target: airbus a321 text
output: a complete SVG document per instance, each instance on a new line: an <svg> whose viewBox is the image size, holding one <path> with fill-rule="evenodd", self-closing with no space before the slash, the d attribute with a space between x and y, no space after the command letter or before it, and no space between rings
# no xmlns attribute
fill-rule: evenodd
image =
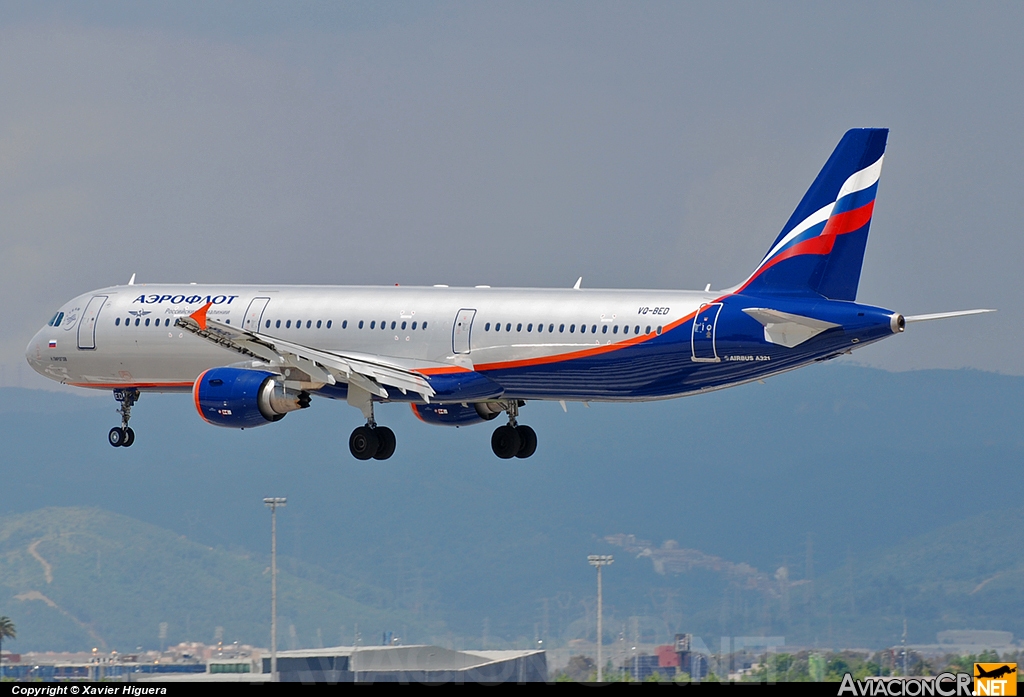
<svg viewBox="0 0 1024 697"><path fill-rule="evenodd" d="M313 396L342 400L360 409L367 422L351 433L350 450L357 459L388 459L397 447L393 431L375 421L376 404L405 401L425 423L459 426L507 418L492 434L492 449L499 458L530 457L538 447L535 431L519 421L522 408L531 400L628 402L673 398L749 382L843 354L902 332L910 322L986 312L973 310L906 317L891 310L855 302L888 130L857 129L847 132L756 269L739 286L718 291L616 290L571 289L410 287L161 285L122 285L89 292L66 303L32 339L25 354L33 369L51 379L83 388L111 390L121 406L122 423L108 432L111 446L130 446L136 437L129 423L132 408L143 392L191 392L198 414L212 425L245 429L276 422L290 412L309 407Z"/></svg>

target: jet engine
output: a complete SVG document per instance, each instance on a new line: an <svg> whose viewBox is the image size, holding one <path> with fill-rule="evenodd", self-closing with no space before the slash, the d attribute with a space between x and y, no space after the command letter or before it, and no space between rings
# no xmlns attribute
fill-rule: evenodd
<svg viewBox="0 0 1024 697"><path fill-rule="evenodd" d="M503 406L496 402L465 404L458 403L446 404L413 404L412 408L417 417L427 423L435 425L456 426L465 426L490 421L503 411Z"/></svg>
<svg viewBox="0 0 1024 697"><path fill-rule="evenodd" d="M209 369L201 374L193 385L193 395L198 412L205 421L214 425L230 428L250 428L281 420L287 412L309 407L311 397L307 392L288 389L280 382L277 374L265 371L226 367Z"/></svg>

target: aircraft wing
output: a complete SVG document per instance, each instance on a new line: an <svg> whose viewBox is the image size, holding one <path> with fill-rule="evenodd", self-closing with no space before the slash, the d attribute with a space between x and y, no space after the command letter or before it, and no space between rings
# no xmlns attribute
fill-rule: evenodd
<svg viewBox="0 0 1024 697"><path fill-rule="evenodd" d="M393 360L373 355L329 352L259 333L246 330L206 317L207 306L187 317L179 317L174 324L201 338L244 355L262 360L276 367L297 369L310 376L312 381L333 385L342 382L353 385L381 398L388 398L386 386L396 388L404 393L411 391L420 394L427 402L435 393L428 380L398 359Z"/></svg>
<svg viewBox="0 0 1024 697"><path fill-rule="evenodd" d="M793 348L826 330L841 325L808 317L766 308L744 308L744 312L762 324L764 328L764 336L766 341L789 348Z"/></svg>

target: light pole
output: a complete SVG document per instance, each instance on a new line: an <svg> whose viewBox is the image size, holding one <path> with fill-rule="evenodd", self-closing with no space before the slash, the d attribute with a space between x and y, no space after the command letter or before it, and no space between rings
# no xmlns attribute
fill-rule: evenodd
<svg viewBox="0 0 1024 697"><path fill-rule="evenodd" d="M271 682L278 682L277 663L276 628L277 590L276 577L277 573L276 560L276 508L285 506L288 499L281 497L263 498L264 504L271 510L272 516L272 563L271 567L272 579L271 637Z"/></svg>
<svg viewBox="0 0 1024 697"><path fill-rule="evenodd" d="M596 567L597 571L598 604L597 615L597 682L603 682L603 658L602 654L603 610L602 585L602 566L613 564L613 557L610 555L589 555L588 560L589 564Z"/></svg>

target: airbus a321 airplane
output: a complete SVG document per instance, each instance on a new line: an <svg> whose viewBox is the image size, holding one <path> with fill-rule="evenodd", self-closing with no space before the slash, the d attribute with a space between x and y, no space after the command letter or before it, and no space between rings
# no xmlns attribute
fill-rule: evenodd
<svg viewBox="0 0 1024 697"><path fill-rule="evenodd" d="M568 289L521 289L424 287L136 285L114 286L86 293L66 303L32 339L25 355L33 368L46 377L77 387L112 390L121 407L122 424L108 432L111 446L130 446L136 437L129 425L130 411L142 392L191 392L198 415L213 425L243 429L269 424L310 405L312 395L342 400L360 409L367 422L352 432L349 447L355 458L386 460L396 451L395 433L376 422L374 408L379 403L406 402L420 419L431 424L461 426L508 417L492 434L492 449L499 458L530 457L538 445L534 430L518 421L522 407L534 400L631 402L679 397L749 382L843 354L904 331L906 323L986 312L975 310L906 317L890 310L855 302L888 130L857 129L847 132L758 266L739 286L718 291L614 290Z"/></svg>

